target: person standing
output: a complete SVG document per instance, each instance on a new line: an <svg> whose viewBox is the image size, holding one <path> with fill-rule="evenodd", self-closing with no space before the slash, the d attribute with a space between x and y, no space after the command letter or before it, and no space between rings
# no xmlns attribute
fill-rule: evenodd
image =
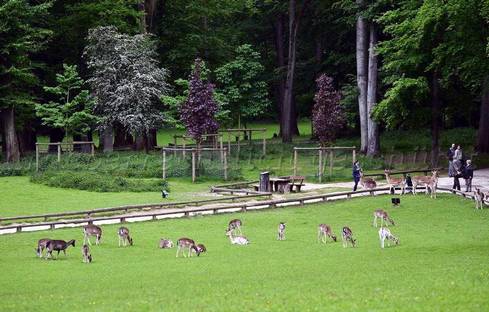
<svg viewBox="0 0 489 312"><path fill-rule="evenodd" d="M353 191L357 191L357 187L361 177L361 172L362 170L358 161L359 160L355 160L354 164L353 162L352 176L353 174L354 184Z"/></svg>
<svg viewBox="0 0 489 312"><path fill-rule="evenodd" d="M459 180L462 176L462 165L461 161L457 160L454 159L453 163L454 171L454 177L453 175L454 181L452 189L461 191L460 190L461 188L460 186L460 182Z"/></svg>
<svg viewBox="0 0 489 312"><path fill-rule="evenodd" d="M453 155L453 160L457 160L460 161L460 165L463 166L464 164L463 162L464 156L462 152L462 147L461 149L460 145L457 145L457 149L456 149L454 154Z"/></svg>
<svg viewBox="0 0 489 312"><path fill-rule="evenodd" d="M455 152L455 144L453 143L449 149L447 153L448 163L449 161L448 168L448 173L449 177L453 177L454 176L454 172L453 163Z"/></svg>
<svg viewBox="0 0 489 312"><path fill-rule="evenodd" d="M472 190L473 169L473 167L471 163L471 160L468 160L467 159L465 168L463 170L463 177L465 180L466 192L471 192Z"/></svg>

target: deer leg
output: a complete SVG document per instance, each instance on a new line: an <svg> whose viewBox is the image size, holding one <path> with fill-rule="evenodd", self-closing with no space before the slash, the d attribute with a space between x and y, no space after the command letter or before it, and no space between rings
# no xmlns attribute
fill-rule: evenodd
<svg viewBox="0 0 489 312"><path fill-rule="evenodd" d="M377 223L376 220L377 222L377 218L375 215L374 217L373 226L376 227L377 227Z"/></svg>

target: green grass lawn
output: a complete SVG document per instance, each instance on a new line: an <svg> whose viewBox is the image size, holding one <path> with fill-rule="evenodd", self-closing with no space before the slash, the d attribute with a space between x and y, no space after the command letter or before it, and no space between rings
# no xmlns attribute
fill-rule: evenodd
<svg viewBox="0 0 489 312"><path fill-rule="evenodd" d="M381 311L485 311L489 309L487 290L489 286L489 233L487 229L489 210L475 211L472 202L443 193L436 201L423 196L403 196L401 208L390 208L390 197L381 196L294 208L277 209L265 211L128 224L135 241L134 247L117 248L117 225L103 226L102 246L92 246L93 264L83 264L80 250L83 233L78 228L0 236L0 292L2 310L9 311L31 310L44 311L58 310L139 311L157 310L170 311ZM380 250L377 230L371 226L373 209L386 208L397 223L392 232L400 237L401 245ZM198 257L175 259L175 250L159 250L157 246L160 236L175 239L188 236L207 246L209 252ZM68 255L55 261L36 258L33 250L37 240L44 237L77 240L77 246L68 250ZM338 235L342 226L349 225L358 241L358 248L343 249L340 242L321 245L316 242L316 226L322 222L330 224ZM224 235L227 222L234 217L242 218L244 232L252 243L248 246L232 246ZM287 222L287 241L276 241L276 227L281 220Z"/></svg>
<svg viewBox="0 0 489 312"><path fill-rule="evenodd" d="M0 215L5 216L26 215L66 211L81 210L135 204L157 203L162 202L161 192L116 192L112 193L108 192L101 193L70 189L64 189L51 187L29 182L29 177L0 177ZM171 179L169 183L171 191L169 198L163 201L185 201L192 199L201 199L210 198L209 188L212 183L206 182L193 184L183 179Z"/></svg>

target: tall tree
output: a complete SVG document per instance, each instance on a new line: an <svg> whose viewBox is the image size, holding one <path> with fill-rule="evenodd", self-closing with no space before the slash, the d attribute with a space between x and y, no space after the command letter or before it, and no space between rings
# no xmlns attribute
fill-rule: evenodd
<svg viewBox="0 0 489 312"><path fill-rule="evenodd" d="M360 12L357 17L356 30L356 53L357 75L358 97L361 143L360 151L364 153L367 152L368 140L368 109L367 105L368 81L368 37L368 24L366 19ZM365 0L356 0L357 5L362 9L365 4Z"/></svg>
<svg viewBox="0 0 489 312"><path fill-rule="evenodd" d="M371 22L370 25L369 48L368 61L368 72L367 95L367 134L368 132L367 141L367 156L377 156L380 152L379 130L377 122L374 119L373 114L374 108L377 103L378 69L378 56L376 51L375 51L377 43L377 31L375 22Z"/></svg>

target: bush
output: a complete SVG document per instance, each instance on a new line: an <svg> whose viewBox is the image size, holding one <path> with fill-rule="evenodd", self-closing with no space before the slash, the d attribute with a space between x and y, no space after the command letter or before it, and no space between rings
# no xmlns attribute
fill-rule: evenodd
<svg viewBox="0 0 489 312"><path fill-rule="evenodd" d="M124 191L135 192L147 192L160 191L163 189L168 189L168 185L166 181L159 179L129 179L119 176L102 175L92 172L56 171L48 171L35 174L30 178L32 182L60 188L72 188L76 189L100 192L120 192Z"/></svg>

